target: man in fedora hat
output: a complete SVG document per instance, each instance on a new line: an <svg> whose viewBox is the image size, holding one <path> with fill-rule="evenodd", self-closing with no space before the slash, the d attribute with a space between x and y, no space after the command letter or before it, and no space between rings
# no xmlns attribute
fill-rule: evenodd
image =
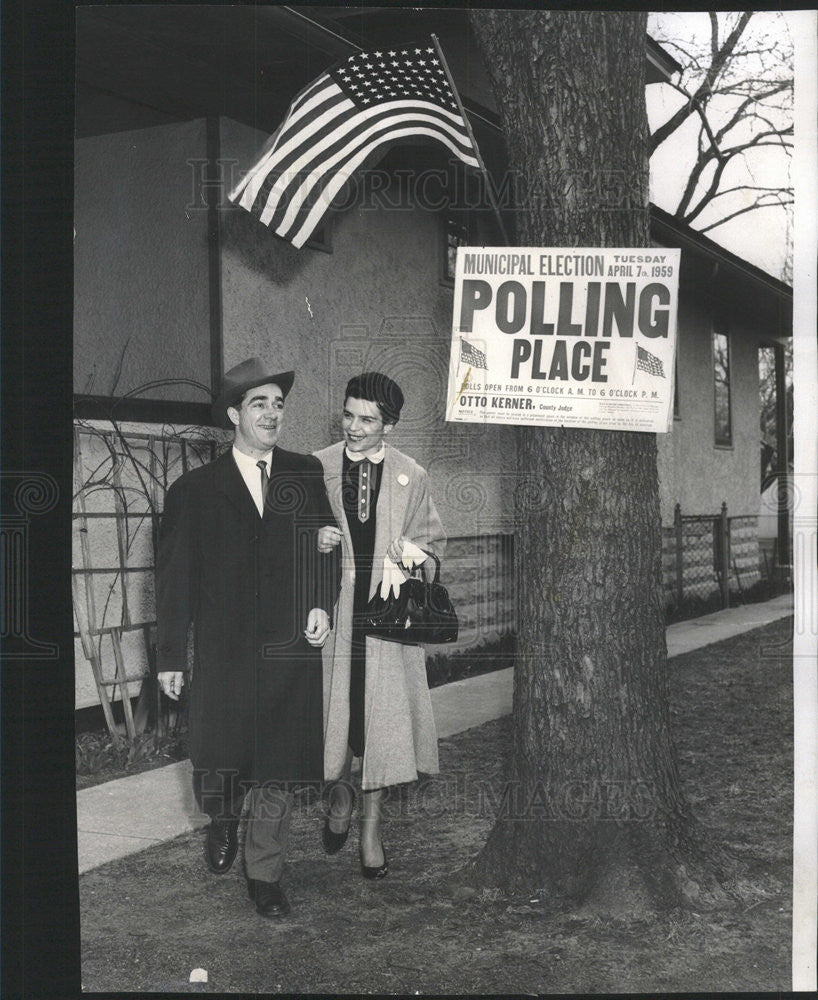
<svg viewBox="0 0 818 1000"><path fill-rule="evenodd" d="M250 358L228 371L214 411L218 422L234 426L234 446L214 462L192 470L175 481L167 493L157 555L158 670L160 687L169 698L179 699L187 664L188 628L193 625L193 663L189 699L190 756L194 767L194 790L199 807L211 816L204 853L213 873L228 872L237 854L239 819L246 793L248 814L244 856L249 893L262 916L284 916L290 909L281 884L293 798L288 786L321 781L323 773L321 648L330 630L329 614L336 596L335 565L317 552L316 531L332 517L318 459L280 449L278 442L287 396L294 382L294 372L275 372L258 358Z"/></svg>

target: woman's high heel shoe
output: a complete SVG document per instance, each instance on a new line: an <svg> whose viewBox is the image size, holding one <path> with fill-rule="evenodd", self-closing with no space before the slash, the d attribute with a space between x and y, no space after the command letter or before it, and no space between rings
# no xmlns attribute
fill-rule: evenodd
<svg viewBox="0 0 818 1000"><path fill-rule="evenodd" d="M349 832L349 824L345 831L341 833L337 833L331 830L329 816L326 816L322 832L322 844L325 852L330 855L337 853L345 844L347 840Z"/></svg>
<svg viewBox="0 0 818 1000"><path fill-rule="evenodd" d="M360 859L361 871L364 878L372 880L381 879L387 875L389 868L387 855L382 843L381 846L383 852L384 860L382 864L378 866L366 866L363 862L363 852L360 853Z"/></svg>

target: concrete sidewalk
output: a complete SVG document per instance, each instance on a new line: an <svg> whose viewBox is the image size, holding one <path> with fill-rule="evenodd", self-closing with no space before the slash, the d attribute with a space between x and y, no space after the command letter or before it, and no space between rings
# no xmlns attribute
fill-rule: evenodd
<svg viewBox="0 0 818 1000"><path fill-rule="evenodd" d="M192 792L190 761L184 761L78 791L77 797L78 863L80 874L98 866L174 838L184 833L206 825L209 819L198 811ZM510 713L512 709L512 668L447 684L432 690L431 697L439 738L445 738ZM670 626L667 630L668 657L673 657L735 636L787 616L793 612L793 594L788 594L767 602L734 608Z"/></svg>

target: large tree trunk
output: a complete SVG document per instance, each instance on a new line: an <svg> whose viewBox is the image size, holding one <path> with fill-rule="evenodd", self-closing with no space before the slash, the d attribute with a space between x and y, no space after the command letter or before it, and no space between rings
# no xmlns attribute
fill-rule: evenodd
<svg viewBox="0 0 818 1000"><path fill-rule="evenodd" d="M669 722L661 577L661 539L655 438L652 434L527 427L518 429L516 580L519 636L514 688L514 751L510 786L499 818L471 873L482 882L578 900L609 913L718 894L699 850L699 834L682 798ZM645 14L633 13L473 11L471 15L503 116L510 167L517 181L517 244L523 246L647 246L649 233L647 135L644 87Z"/></svg>

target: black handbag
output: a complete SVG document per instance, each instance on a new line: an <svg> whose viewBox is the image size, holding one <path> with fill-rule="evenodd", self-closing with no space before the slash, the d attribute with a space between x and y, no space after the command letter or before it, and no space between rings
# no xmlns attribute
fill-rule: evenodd
<svg viewBox="0 0 818 1000"><path fill-rule="evenodd" d="M458 619L446 589L439 581L440 571L440 561L434 553L427 552L435 561L434 580L427 583L419 568L413 568L412 575L403 582L397 598L391 590L386 599L382 598L378 592L372 597L365 611L361 616L361 623L367 635L384 640L406 644L433 643L437 644L454 642L458 634Z"/></svg>

